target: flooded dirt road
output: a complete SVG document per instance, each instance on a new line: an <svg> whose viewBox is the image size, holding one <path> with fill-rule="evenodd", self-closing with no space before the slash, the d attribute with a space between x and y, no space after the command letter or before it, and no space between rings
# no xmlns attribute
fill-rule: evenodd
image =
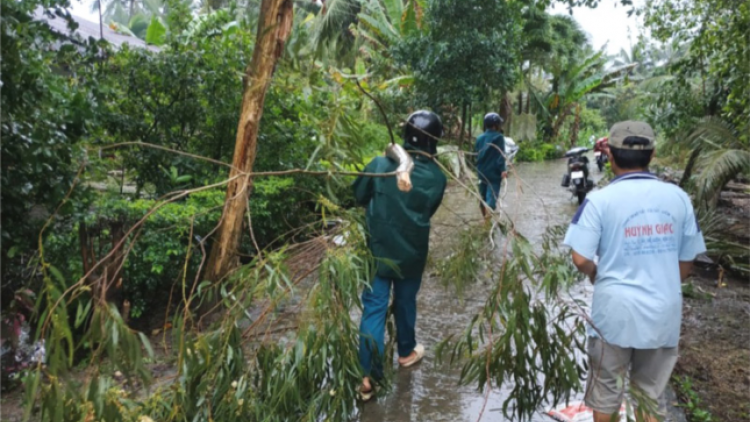
<svg viewBox="0 0 750 422"><path fill-rule="evenodd" d="M430 273L428 269L419 294L417 332L417 339L428 349L424 362L413 368L395 370L392 390L378 400L366 404L359 420L363 422L390 421L396 422L417 421L476 421L485 405L485 396L472 386L459 387L457 383L461 369L435 365L434 347L448 335L460 333L483 304L491 287L481 282L469 285L461 303L451 288L444 288ZM534 244L538 244L547 227L568 222L577 209L577 202L560 183L566 164L565 159L538 163L519 163L508 179L508 188L501 203L507 217L515 223L517 230ZM433 258L442 257L457 233L471 223L478 223L481 218L477 200L465 192L464 188L454 182L449 185L444 202L434 219L430 253ZM482 421L505 421L500 410L509 390L495 388L489 394ZM572 289L572 295L590 301L592 287L581 282ZM539 412L532 420L539 422L553 420ZM595 180L601 176L592 164L591 174ZM500 236L495 236L496 241L502 241Z"/></svg>

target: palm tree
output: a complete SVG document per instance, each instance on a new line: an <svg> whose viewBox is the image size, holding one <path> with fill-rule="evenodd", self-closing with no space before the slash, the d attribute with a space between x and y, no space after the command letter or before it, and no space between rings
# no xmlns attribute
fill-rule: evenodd
<svg viewBox="0 0 750 422"><path fill-rule="evenodd" d="M540 89L531 82L535 79L546 79L545 74L552 74L551 82L554 90L560 86L554 84L560 81L554 75L560 75L582 57L587 44L587 37L575 20L569 16L552 15L534 8L529 8L523 12L523 31L525 44L521 47L522 78L524 86L518 90L518 114L524 114L524 87L526 91L525 106L525 113L530 115L531 107L531 99L535 98L541 112L543 119L548 121L548 130L551 131L553 126L549 124L556 111L549 109L549 100L539 93ZM509 99L507 94L503 104L508 103Z"/></svg>
<svg viewBox="0 0 750 422"><path fill-rule="evenodd" d="M731 180L739 175L750 172L750 145L739 137L742 131L718 117L709 116L702 119L695 125L681 145L693 151L687 164L681 185L685 185L695 170L700 171L694 181L695 194L699 204L703 206L713 207L722 188ZM744 130L744 134L750 129L749 125Z"/></svg>
<svg viewBox="0 0 750 422"><path fill-rule="evenodd" d="M635 65L609 70L602 70L605 62L603 51L599 51L586 57L578 63L565 62L565 67L556 66L553 70L553 74L551 82L551 90L544 99L547 121L547 137L556 138L562 125L569 116L574 115L578 122L580 109L579 101L587 95L601 91L605 88L614 84L617 77L630 70ZM575 124L571 136L571 145L575 145L577 136L577 128Z"/></svg>
<svg viewBox="0 0 750 422"><path fill-rule="evenodd" d="M406 69L397 68L389 53L389 49L400 42L403 38L425 30L424 23L422 19L424 7L422 0L370 0L364 3L362 11L358 15L358 25L354 32L361 40L360 52L367 59L386 74L401 74L403 78L410 78L406 75Z"/></svg>
<svg viewBox="0 0 750 422"><path fill-rule="evenodd" d="M362 8L360 0L325 0L322 5L313 23L311 31L311 41L317 56L337 60L346 59L350 54L354 45L354 36L348 29L357 22L357 15Z"/></svg>

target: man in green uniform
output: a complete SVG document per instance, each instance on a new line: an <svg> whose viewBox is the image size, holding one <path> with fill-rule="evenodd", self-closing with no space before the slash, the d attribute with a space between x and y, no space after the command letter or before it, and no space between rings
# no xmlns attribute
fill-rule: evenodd
<svg viewBox="0 0 750 422"><path fill-rule="evenodd" d="M377 261L377 273L369 288L365 289L362 296L363 312L360 330L360 360L364 374L361 396L364 401L371 399L374 390L369 377L376 380L382 377L385 325L391 290L393 289L399 364L405 368L418 362L424 355L424 347L416 342L415 334L416 312L416 295L419 290L427 257L430 227L430 219L441 203L446 185L446 179L433 158L419 153L435 154L437 142L443 133L443 127L438 115L428 111L417 111L409 116L404 133L404 149L412 153L414 167L411 174L412 188L409 192L399 191L395 177L359 177L354 184L354 191L357 202L366 208L366 217L369 234L369 247ZM365 173L386 173L395 171L398 164L386 157L377 157L365 167Z"/></svg>
<svg viewBox="0 0 750 422"><path fill-rule="evenodd" d="M484 133L477 138L475 148L477 155L476 163L479 181L479 190L480 196L484 202L479 204L482 214L486 220L490 217L492 210L496 209L502 181L507 175L505 152L505 140L500 130L503 120L497 113L491 112L484 117ZM485 202L491 210L486 211Z"/></svg>

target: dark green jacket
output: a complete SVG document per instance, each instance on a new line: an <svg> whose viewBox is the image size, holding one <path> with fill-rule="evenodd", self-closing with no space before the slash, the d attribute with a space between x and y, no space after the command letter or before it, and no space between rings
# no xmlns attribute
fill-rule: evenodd
<svg viewBox="0 0 750 422"><path fill-rule="evenodd" d="M475 148L477 155L476 165L480 181L491 183L496 183L502 181L502 173L506 171L506 162L504 154L505 148L505 141L503 135L499 132L492 130L488 130L478 137L476 143Z"/></svg>
<svg viewBox="0 0 750 422"><path fill-rule="evenodd" d="M398 190L396 177L372 177L360 176L354 183L354 192L357 202L366 208L366 218L369 234L369 245L374 257L378 260L377 276L397 279L421 277L427 260L430 226L430 219L441 203L446 185L446 178L432 159L420 154L412 154L415 164L411 175L412 189L408 193ZM386 173L394 171L398 165L387 157L376 157L366 166L364 173ZM408 145L404 145L407 151L416 149Z"/></svg>

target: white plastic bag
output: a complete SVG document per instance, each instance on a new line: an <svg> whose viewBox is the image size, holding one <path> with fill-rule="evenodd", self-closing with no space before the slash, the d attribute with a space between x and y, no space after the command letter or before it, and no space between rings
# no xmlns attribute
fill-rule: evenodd
<svg viewBox="0 0 750 422"><path fill-rule="evenodd" d="M547 412L547 415L560 422L593 422L593 411L582 402L574 402L561 405ZM626 421L626 411L625 406L621 406L620 413L620 421Z"/></svg>

